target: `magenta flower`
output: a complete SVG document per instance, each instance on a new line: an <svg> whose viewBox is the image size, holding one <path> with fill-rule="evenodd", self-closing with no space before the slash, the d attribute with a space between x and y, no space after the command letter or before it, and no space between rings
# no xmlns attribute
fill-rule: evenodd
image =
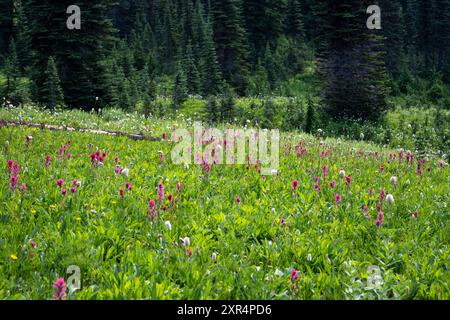
<svg viewBox="0 0 450 320"><path fill-rule="evenodd" d="M15 190L17 187L19 179L18 176L12 176L10 179L10 186L12 190Z"/></svg>
<svg viewBox="0 0 450 320"><path fill-rule="evenodd" d="M72 157L72 154L70 153L67 154L67 158L69 161Z"/></svg>
<svg viewBox="0 0 450 320"><path fill-rule="evenodd" d="M418 211L414 211L412 215L414 217L412 218L418 219L419 213Z"/></svg>
<svg viewBox="0 0 450 320"><path fill-rule="evenodd" d="M190 249L189 249L186 251L188 256L191 257L193 253L194 252Z"/></svg>
<svg viewBox="0 0 450 320"><path fill-rule="evenodd" d="M163 183L159 183L158 186L158 192L157 190L158 200L159 202L163 202L165 198L164 188L164 184Z"/></svg>
<svg viewBox="0 0 450 320"><path fill-rule="evenodd" d="M340 205L341 201L342 200L341 195L337 194L335 196L335 202L336 206Z"/></svg>
<svg viewBox="0 0 450 320"><path fill-rule="evenodd" d="M29 242L31 247L34 249L36 247L36 243L32 238Z"/></svg>
<svg viewBox="0 0 450 320"><path fill-rule="evenodd" d="M132 187L131 183L127 182L126 181L125 186L127 191L131 191L132 189Z"/></svg>
<svg viewBox="0 0 450 320"><path fill-rule="evenodd" d="M320 193L321 189L320 185L317 183L315 183L314 187L316 191Z"/></svg>
<svg viewBox="0 0 450 320"><path fill-rule="evenodd" d="M158 215L157 210L156 203L153 199L149 201L148 206L148 214L150 218L154 221L157 221L158 217Z"/></svg>
<svg viewBox="0 0 450 320"><path fill-rule="evenodd" d="M73 180L73 186L75 187L79 187L81 184L78 180L74 179L76 180Z"/></svg>
<svg viewBox="0 0 450 320"><path fill-rule="evenodd" d="M297 180L293 180L292 185L292 187L295 191L298 187L299 181Z"/></svg>
<svg viewBox="0 0 450 320"><path fill-rule="evenodd" d="M162 134L162 139L165 140L166 140L167 136L165 132Z"/></svg>
<svg viewBox="0 0 450 320"><path fill-rule="evenodd" d="M383 173L384 173L385 167L382 163L380 166L380 172Z"/></svg>
<svg viewBox="0 0 450 320"><path fill-rule="evenodd" d="M241 200L238 196L235 200L237 204L240 204L241 202Z"/></svg>
<svg viewBox="0 0 450 320"><path fill-rule="evenodd" d="M61 192L62 195L65 196L66 196L67 192L66 188L65 190L64 188Z"/></svg>
<svg viewBox="0 0 450 320"><path fill-rule="evenodd" d="M122 198L124 197L124 190L123 189L119 189L119 193Z"/></svg>
<svg viewBox="0 0 450 320"><path fill-rule="evenodd" d="M173 197L172 193L171 195L170 193L167 197L168 201L172 201Z"/></svg>
<svg viewBox="0 0 450 320"><path fill-rule="evenodd" d="M327 166L324 165L322 168L323 175L326 176L328 175L328 171Z"/></svg>
<svg viewBox="0 0 450 320"><path fill-rule="evenodd" d="M64 180L62 179L58 179L56 182L57 186L61 188L64 184Z"/></svg>
<svg viewBox="0 0 450 320"><path fill-rule="evenodd" d="M50 155L46 155L45 160L45 167L49 167L51 165L52 161L52 156Z"/></svg>
<svg viewBox="0 0 450 320"><path fill-rule="evenodd" d="M364 205L363 210L363 211L366 215L368 212L368 205Z"/></svg>
<svg viewBox="0 0 450 320"><path fill-rule="evenodd" d="M178 180L176 187L177 192L180 192L182 189L182 183L179 181Z"/></svg>
<svg viewBox="0 0 450 320"><path fill-rule="evenodd" d="M53 300L64 300L66 297L66 284L64 278L58 278L52 286L55 290L55 292L53 296Z"/></svg>
<svg viewBox="0 0 450 320"><path fill-rule="evenodd" d="M297 270L296 269L292 269L290 276L290 281L295 285L299 278L299 274Z"/></svg>
<svg viewBox="0 0 450 320"><path fill-rule="evenodd" d="M27 187L26 183L22 183L21 188L20 186L20 191L23 193L26 191Z"/></svg>
<svg viewBox="0 0 450 320"><path fill-rule="evenodd" d="M346 176L346 179L345 177L347 187L349 187L351 183L351 176Z"/></svg>
<svg viewBox="0 0 450 320"><path fill-rule="evenodd" d="M333 188L336 186L336 181L334 180L333 179L330 183L330 187Z"/></svg>
<svg viewBox="0 0 450 320"><path fill-rule="evenodd" d="M281 219L280 217L280 222L282 226L284 226L286 222L286 220L283 216Z"/></svg>
<svg viewBox="0 0 450 320"><path fill-rule="evenodd" d="M70 191L73 195L76 191L76 188L75 187L71 187L70 190Z"/></svg>
<svg viewBox="0 0 450 320"><path fill-rule="evenodd" d="M119 158L116 156L114 159L115 164L118 165L119 161Z"/></svg>

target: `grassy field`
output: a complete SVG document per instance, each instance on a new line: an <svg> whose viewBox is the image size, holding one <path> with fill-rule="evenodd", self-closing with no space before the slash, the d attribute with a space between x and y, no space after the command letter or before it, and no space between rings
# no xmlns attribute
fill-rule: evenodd
<svg viewBox="0 0 450 320"><path fill-rule="evenodd" d="M210 171L199 165L180 166L172 163L170 155L173 145L170 139L173 128L190 125L190 121L181 122L148 120L136 115L107 114L102 118L74 111L48 117L21 113L22 120L39 120L85 127L141 132L154 136L166 133L169 139L158 142L134 141L126 138L84 133L0 127L0 299L51 299L54 293L52 285L58 277L68 278L67 268L73 264L81 270L81 289L68 293L67 299L450 299L450 211L448 207L450 178L448 165L437 157L423 159L405 150L394 150L371 143L313 136L295 132L282 134L279 171L273 176L262 176L254 165L212 165ZM3 109L1 118L18 118ZM376 286L372 284L374 269L377 276ZM93 155L98 150L102 159Z"/></svg>

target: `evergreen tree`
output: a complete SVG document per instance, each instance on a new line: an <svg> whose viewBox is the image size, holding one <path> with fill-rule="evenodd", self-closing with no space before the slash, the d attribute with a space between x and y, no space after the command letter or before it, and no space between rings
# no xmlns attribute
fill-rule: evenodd
<svg viewBox="0 0 450 320"><path fill-rule="evenodd" d="M246 41L246 36L241 14L241 0L211 0L214 25L214 38L218 53L218 59L222 69L222 74L226 81L234 87L239 94L244 94L246 88L249 75L248 54L248 47Z"/></svg>
<svg viewBox="0 0 450 320"><path fill-rule="evenodd" d="M45 73L44 74L46 79L43 86L42 91L43 95L42 96L43 101L46 107L48 107L54 112L58 106L64 105L64 99L63 92L60 85L60 81L56 64L53 56L49 57Z"/></svg>
<svg viewBox="0 0 450 320"><path fill-rule="evenodd" d="M181 106L182 103L187 100L188 94L188 88L186 75L181 63L179 62L177 65L177 73L175 79L173 97L173 106L175 110L178 110Z"/></svg>
<svg viewBox="0 0 450 320"><path fill-rule="evenodd" d="M201 91L201 79L200 74L197 67L193 52L192 45L190 41L188 42L185 55L184 64L185 68L188 87L188 92L192 94L199 94Z"/></svg>
<svg viewBox="0 0 450 320"><path fill-rule="evenodd" d="M386 72L384 64L384 55L382 39L378 30L369 30L361 21L367 20L366 10L371 1L347 0L337 3L331 1L323 1L316 7L321 27L319 39L319 54L318 58L319 64L318 72L322 80L324 101L327 112L334 117L359 118L375 120L380 118L387 108L386 97Z"/></svg>
<svg viewBox="0 0 450 320"><path fill-rule="evenodd" d="M205 108L207 116L208 121L211 125L217 122L218 122L220 113L219 111L219 107L217 104L216 98L212 96L211 96L209 97L208 98L207 103Z"/></svg>
<svg viewBox="0 0 450 320"><path fill-rule="evenodd" d="M210 22L206 21L204 24L204 29L203 33L204 37L203 44L200 66L200 70L202 79L202 90L203 94L207 95L211 94L213 95L219 93L222 86L222 76L215 47L214 44L212 27Z"/></svg>
<svg viewBox="0 0 450 320"><path fill-rule="evenodd" d="M13 23L14 0L2 0L0 3L0 55L6 55L8 52L10 39L12 35Z"/></svg>
<svg viewBox="0 0 450 320"><path fill-rule="evenodd" d="M15 36L16 40L17 53L21 71L22 73L25 71L25 67L30 65L31 61L31 57L30 52L31 52L30 43L30 31L28 26L28 22L25 14L25 10L21 0L15 2L16 23L14 29Z"/></svg>
<svg viewBox="0 0 450 320"><path fill-rule="evenodd" d="M4 70L6 81L2 94L6 101L3 102L8 102L15 106L21 103L20 89L19 91L20 74L19 63L17 55L15 42L13 38L10 43L8 55L5 62Z"/></svg>

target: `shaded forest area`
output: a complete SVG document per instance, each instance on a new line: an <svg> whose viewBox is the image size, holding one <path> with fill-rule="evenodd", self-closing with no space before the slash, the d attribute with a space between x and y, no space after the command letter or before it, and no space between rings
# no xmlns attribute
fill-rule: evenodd
<svg viewBox="0 0 450 320"><path fill-rule="evenodd" d="M317 90L307 95L320 97L319 104L330 117L376 120L390 107L386 97L408 95L421 89L434 106L450 107L450 0L393 0L373 1L347 0L343 1L281 0L155 0L117 1L108 0L82 1L0 0L0 35L1 93L5 104L18 105L33 102L54 109L62 106L87 110L117 106L125 110L141 109L153 113L157 97L170 98L172 110L177 110L188 97L195 96L208 101L207 111L218 107L224 121L233 116L226 108L231 108L235 97L262 97L286 95L280 88L288 86L291 79L310 70L318 81ZM381 7L381 30L369 30L365 24L369 16L365 10L374 3ZM68 7L73 4L81 7L81 30L69 30L66 25ZM213 97L222 97L217 107Z"/></svg>

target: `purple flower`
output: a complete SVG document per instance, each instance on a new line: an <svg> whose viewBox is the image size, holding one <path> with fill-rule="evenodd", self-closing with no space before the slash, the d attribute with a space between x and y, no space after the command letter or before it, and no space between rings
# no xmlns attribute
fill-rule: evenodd
<svg viewBox="0 0 450 320"><path fill-rule="evenodd" d="M330 183L330 187L332 188L336 186L336 181L334 180L333 179Z"/></svg>
<svg viewBox="0 0 450 320"><path fill-rule="evenodd" d="M342 199L340 194L336 194L335 197L335 203L337 206L340 205Z"/></svg>
<svg viewBox="0 0 450 320"><path fill-rule="evenodd" d="M60 187L61 188L64 184L64 180L62 179L58 179L56 182L58 187Z"/></svg>
<svg viewBox="0 0 450 320"><path fill-rule="evenodd" d="M66 297L66 284L64 278L58 278L52 286L55 290L55 292L53 296L53 300L64 300Z"/></svg>
<svg viewBox="0 0 450 320"><path fill-rule="evenodd" d="M292 283L293 284L294 284L298 281L299 277L299 274L297 270L293 268L291 272L290 279Z"/></svg>
<svg viewBox="0 0 450 320"><path fill-rule="evenodd" d="M160 202L164 202L165 196L164 189L164 185L163 183L159 183L158 186L158 192L157 190L158 200Z"/></svg>

